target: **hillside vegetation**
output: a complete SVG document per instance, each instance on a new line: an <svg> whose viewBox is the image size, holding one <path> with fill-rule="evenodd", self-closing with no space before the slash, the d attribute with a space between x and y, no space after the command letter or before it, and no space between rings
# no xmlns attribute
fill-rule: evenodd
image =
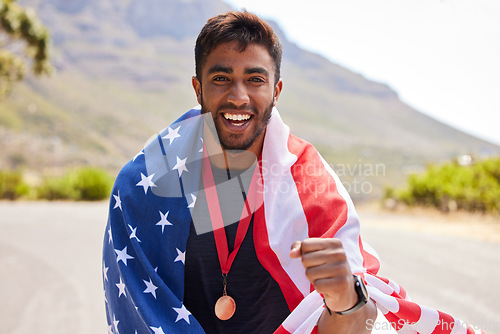
<svg viewBox="0 0 500 334"><path fill-rule="evenodd" d="M108 172L98 168L86 167L81 168L71 169L62 175L57 176L51 175L44 175L42 179L35 185L26 181L24 174L20 171L16 171L0 170L0 199L6 199L11 200L22 199L35 200L33 199L56 200L73 200L78 201L82 200L89 201L102 200L110 197L113 179Z"/></svg>
<svg viewBox="0 0 500 334"><path fill-rule="evenodd" d="M387 188L385 196L412 206L418 205L434 207L446 212L460 210L496 214L500 214L500 158L492 158L469 164L460 164L456 161L435 165L430 165L424 173L409 175L406 188L398 190Z"/></svg>

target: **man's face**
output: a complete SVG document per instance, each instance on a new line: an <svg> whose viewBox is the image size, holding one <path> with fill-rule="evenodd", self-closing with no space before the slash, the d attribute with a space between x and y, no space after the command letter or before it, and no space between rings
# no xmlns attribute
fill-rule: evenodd
<svg viewBox="0 0 500 334"><path fill-rule="evenodd" d="M261 151L266 126L273 108L278 100L282 87L281 79L275 86L274 81L274 61L264 46L257 44L249 44L243 53L237 49L237 41L219 45L209 54L202 69L201 78L193 77L193 85L203 113L211 112L222 147L227 150L249 150L258 155Z"/></svg>

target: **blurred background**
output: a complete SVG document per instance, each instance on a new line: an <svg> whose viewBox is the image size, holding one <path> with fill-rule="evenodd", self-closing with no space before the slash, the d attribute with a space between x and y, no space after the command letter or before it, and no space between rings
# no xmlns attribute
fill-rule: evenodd
<svg viewBox="0 0 500 334"><path fill-rule="evenodd" d="M396 249L408 248L407 257L388 259L388 272L409 283L419 297L448 310L453 303L464 320L477 323L492 323L500 328L493 315L500 311L487 287L473 287L468 298L462 292L483 275L491 274L491 264L499 262L500 208L500 105L498 92L500 74L500 5L494 0L323 1L167 0L18 0L0 0L0 199L0 221L5 270L0 275L3 285L0 295L18 306L1 309L0 317L12 334L30 332L32 311L52 305L48 300L57 299L59 281L77 290L82 308L77 315L66 312L73 306L69 297L55 310L54 329L79 327L82 333L99 332L85 324L87 318L104 324L104 302L100 294L100 246L106 220L106 203L114 178L121 167L141 150L148 139L197 103L190 84L194 69L194 42L199 31L209 17L233 9L245 8L267 19L281 38L284 49L282 72L284 87L278 107L291 132L314 144L343 181L367 223L367 239L391 258L397 245L386 240L410 240ZM442 284L443 278L463 282L452 292L437 298L432 286ZM37 272L46 279L44 296L29 278L33 273L23 263L37 263ZM429 261L446 249L451 259L450 250L475 259ZM408 275L408 257L432 268ZM463 278L471 262L483 257L485 266L473 270L478 276ZM429 255L413 258L411 254L421 254L424 243ZM73 245L78 258L62 250ZM479 306L469 306L478 294L482 298ZM89 272L79 267L78 263L88 263ZM428 272L444 271L430 279ZM72 326L71 319L79 319L80 326ZM8 314L24 314L20 319ZM53 329L42 332L58 333Z"/></svg>

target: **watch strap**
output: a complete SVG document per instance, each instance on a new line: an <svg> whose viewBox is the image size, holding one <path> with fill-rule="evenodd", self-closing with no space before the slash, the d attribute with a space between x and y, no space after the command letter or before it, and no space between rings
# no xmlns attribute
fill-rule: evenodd
<svg viewBox="0 0 500 334"><path fill-rule="evenodd" d="M358 297L357 303L354 306L347 310L339 312L334 312L340 315L347 315L351 314L355 312L362 307L368 302L368 297L366 293L366 289L364 285L364 283L360 277L356 275L352 275L354 276L355 284L355 290ZM332 312L327 305L325 299L323 298L324 303L325 307L331 316Z"/></svg>

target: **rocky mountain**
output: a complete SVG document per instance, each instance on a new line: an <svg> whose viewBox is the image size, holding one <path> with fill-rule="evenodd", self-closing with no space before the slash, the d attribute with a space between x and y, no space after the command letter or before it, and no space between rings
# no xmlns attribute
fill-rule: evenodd
<svg viewBox="0 0 500 334"><path fill-rule="evenodd" d="M3 147L0 153L1 167L36 169L85 164L99 165L115 171L142 148L147 139L197 103L190 84L194 69L194 41L199 31L209 17L232 9L222 0L20 0L21 5L32 6L51 32L53 45L52 59L57 72L49 78L30 78L18 86L7 100L0 102L0 138ZM453 158L461 154L500 154L500 147L463 133L422 114L401 102L396 92L386 85L371 81L318 55L302 49L288 41L277 25L271 22L280 36L284 47L283 71L284 89L278 107L294 133L315 144L329 162L338 168L349 166L343 177L351 182L369 182L379 194L384 183L396 183L403 179L405 170L423 165L429 162ZM371 175L373 166L384 165L384 171Z"/></svg>

